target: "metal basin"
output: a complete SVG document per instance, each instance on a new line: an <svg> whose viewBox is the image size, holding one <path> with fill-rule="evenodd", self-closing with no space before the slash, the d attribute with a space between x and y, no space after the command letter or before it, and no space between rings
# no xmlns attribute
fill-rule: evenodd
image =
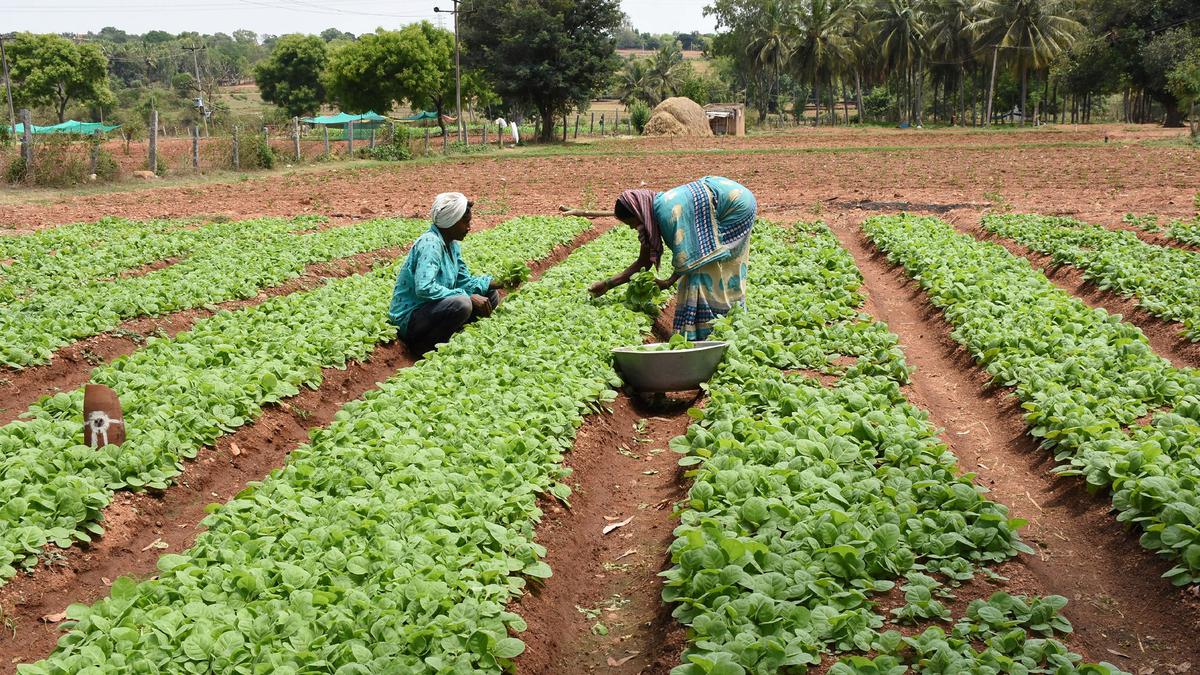
<svg viewBox="0 0 1200 675"><path fill-rule="evenodd" d="M712 376L723 357L728 344L720 341L697 341L692 349L669 351L646 351L642 348L654 345L642 345L638 347L625 347L613 349L614 363L628 385L637 391L654 392L684 391L697 389Z"/></svg>

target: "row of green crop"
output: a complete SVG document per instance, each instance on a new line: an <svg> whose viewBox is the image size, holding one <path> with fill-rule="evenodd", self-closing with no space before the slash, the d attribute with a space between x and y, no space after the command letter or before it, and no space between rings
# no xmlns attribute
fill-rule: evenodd
<svg viewBox="0 0 1200 675"><path fill-rule="evenodd" d="M1200 215L1190 220L1177 220L1172 222L1168 227L1167 236L1176 241L1194 246L1200 247Z"/></svg>
<svg viewBox="0 0 1200 675"><path fill-rule="evenodd" d="M263 288L297 277L309 265L371 250L407 244L424 228L419 221L382 219L300 235L294 232L302 223L277 219L262 219L218 226L212 238L179 263L139 276L111 279L92 279L19 298L5 305L0 317L0 366L21 367L48 362L56 350L73 341L113 329L126 319L188 309L228 300L253 297Z"/></svg>
<svg viewBox="0 0 1200 675"><path fill-rule="evenodd" d="M257 416L263 405L297 394L301 386L317 387L323 369L366 358L377 344L396 336L385 315L397 267L391 263L366 274L334 280L314 291L279 297L241 311L220 313L171 338L151 338L142 350L94 370L91 381L113 387L124 407L127 441L96 451L82 445L82 389L46 398L31 407L21 420L0 428L0 582L14 574L17 566L32 567L47 541L64 547L102 532L100 516L116 489L164 488L182 469L182 461ZM519 218L470 237L464 257L479 271L500 272L511 265L544 258L591 225L579 218Z"/></svg>
<svg viewBox="0 0 1200 675"><path fill-rule="evenodd" d="M189 229L183 222L173 221L136 222L113 218L109 218L93 223L70 225L39 231L29 235L0 237L0 306L22 297L59 287L108 278L145 264L183 254L219 228L214 226Z"/></svg>
<svg viewBox="0 0 1200 675"><path fill-rule="evenodd" d="M551 575L533 538L540 492L568 497L561 460L585 414L615 397L610 349L639 341L651 325L647 316L628 310L617 298L589 299L586 283L616 272L638 250L635 236L623 227L580 249L507 301L490 319L470 325L439 350L340 411L331 425L314 433L310 444L291 453L287 465L215 511L191 550L159 559L159 579L136 584L126 578L113 582L111 597L93 605L68 608L72 623L54 655L38 664L18 666L22 674L136 672L307 673L499 673L525 646L508 632L524 630L524 621L504 608L530 578Z"/></svg>
<svg viewBox="0 0 1200 675"><path fill-rule="evenodd" d="M865 232L888 256L915 277L955 330L951 333L1002 386L1013 386L1024 407L1030 433L1056 454L1061 473L1083 475L1091 486L1111 489L1119 520L1140 526L1143 545L1178 562L1166 575L1178 586L1200 580L1200 371L1176 368L1153 351L1142 331L1099 309L1093 309L1058 288L1023 259L1015 257L1001 247L959 234L942 220L910 216L870 218L864 225Z"/></svg>
<svg viewBox="0 0 1200 675"><path fill-rule="evenodd" d="M800 225L790 232L758 228L749 282L751 307L718 322L713 337L731 342L726 361L709 385L710 400L686 435L671 442L695 477L671 551L673 566L667 573L663 599L676 604L674 616L689 626L689 646L675 675L802 672L829 651L843 658L831 673L926 673L1111 672L1109 667L1086 667L1052 636L1071 629L1060 613L1064 597L1024 598L1001 593L974 602L952 627L933 626L920 633L881 632L886 618L877 611L878 596L903 578L906 603L892 612L895 622L911 625L951 621L944 599L954 594L934 576L952 586L1024 549L1005 507L987 500L968 474L959 474L954 459L923 412L907 402L900 389L910 373L893 333L859 312L861 279L852 259L823 225ZM839 375L832 387L786 369L809 369ZM856 357L852 366L835 365L843 355Z"/></svg>
<svg viewBox="0 0 1200 675"><path fill-rule="evenodd" d="M1200 254L1169 246L1157 246L1144 242L1130 231L1115 231L1066 218L1031 215L989 215L983 219L983 227L990 232L1013 239L1035 251L1051 256L1056 264L1071 264L1081 269L1085 277L1103 289L1114 291L1126 297L1135 297L1140 307L1158 317L1183 324L1189 339L1200 342Z"/></svg>

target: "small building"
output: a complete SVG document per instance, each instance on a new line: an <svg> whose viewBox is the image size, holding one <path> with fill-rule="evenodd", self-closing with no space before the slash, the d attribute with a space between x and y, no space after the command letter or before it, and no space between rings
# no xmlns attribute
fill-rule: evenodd
<svg viewBox="0 0 1200 675"><path fill-rule="evenodd" d="M722 135L745 136L745 107L741 104L709 104L704 107L713 135Z"/></svg>

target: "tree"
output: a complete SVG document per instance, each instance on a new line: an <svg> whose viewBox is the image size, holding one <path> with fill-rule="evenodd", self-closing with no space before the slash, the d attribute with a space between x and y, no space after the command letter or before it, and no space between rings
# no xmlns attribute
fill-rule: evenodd
<svg viewBox="0 0 1200 675"><path fill-rule="evenodd" d="M920 100L920 87L917 81L917 73L922 70L926 46L926 16L920 11L919 0L884 0L877 9L873 27L878 47L887 67L902 76L909 104L905 106L906 113L915 124L920 125L922 104Z"/></svg>
<svg viewBox="0 0 1200 675"><path fill-rule="evenodd" d="M658 102L655 99L657 92L649 60L641 59L631 56L626 62L618 75L616 91L621 102L627 106L639 101L649 105L654 105Z"/></svg>
<svg viewBox="0 0 1200 675"><path fill-rule="evenodd" d="M1146 76L1144 82L1148 90L1164 93L1158 97L1163 103L1167 113L1163 126L1183 127L1181 106L1191 105L1189 101L1179 95L1179 89L1171 86L1171 76L1181 64L1186 64L1192 55L1200 49L1200 37L1194 37L1188 29L1181 27L1158 33L1141 48L1142 66ZM1185 77L1182 81L1177 78L1176 82L1187 82Z"/></svg>
<svg viewBox="0 0 1200 675"><path fill-rule="evenodd" d="M958 89L959 123L965 125L966 115L966 105L964 87L967 76L967 69L974 59L975 41L971 26L976 21L973 0L939 0L929 9L929 27L927 35L933 58L947 64L954 64L955 79Z"/></svg>
<svg viewBox="0 0 1200 675"><path fill-rule="evenodd" d="M672 43L663 45L650 61L650 73L659 101L678 94L683 83L683 78L686 70L682 52L678 43Z"/></svg>
<svg viewBox="0 0 1200 675"><path fill-rule="evenodd" d="M24 106L48 105L54 107L59 122L64 121L66 108L72 101L85 104L104 105L115 100L107 84L107 60L97 44L77 44L59 35L19 33L8 50L14 102Z"/></svg>
<svg viewBox="0 0 1200 675"><path fill-rule="evenodd" d="M439 125L444 135L445 125L442 116L452 109L455 92L453 48L453 34L425 21L394 31L379 30L375 33L362 35L356 42L343 44L331 54L325 77L326 85L332 98L343 106L360 111L368 109L387 112L396 104L407 104L416 109L432 108L437 112ZM464 96L476 96L487 92L476 73L463 72Z"/></svg>
<svg viewBox="0 0 1200 675"><path fill-rule="evenodd" d="M615 53L615 34L623 22L618 0L502 0L460 17L460 34L465 44L464 62L489 73L495 90L510 107L537 109L541 124L539 138L544 141L552 141L555 120L573 108L581 108L609 83L620 62Z"/></svg>
<svg viewBox="0 0 1200 675"><path fill-rule="evenodd" d="M1010 50L1018 68L1021 84L1021 104L1022 124L1028 117L1027 105L1028 93L1028 72L1030 68L1038 69L1048 66L1055 58L1069 49L1082 26L1068 15L1069 6L1057 0L980 0L976 9L981 16L970 28L987 37L988 43L993 46L993 73L1000 49ZM993 92L989 91L989 109Z"/></svg>
<svg viewBox="0 0 1200 675"><path fill-rule="evenodd" d="M273 103L286 110L291 117L315 114L326 99L326 89L320 78L328 61L325 42L318 36L293 34L283 36L277 41L268 58L258 64L254 73L263 100Z"/></svg>
<svg viewBox="0 0 1200 675"><path fill-rule="evenodd" d="M1167 80L1167 86L1171 94L1175 96L1182 106L1190 107L1189 120L1193 138L1200 140L1200 46L1195 46L1192 51L1177 63L1168 75Z"/></svg>
<svg viewBox="0 0 1200 675"><path fill-rule="evenodd" d="M799 46L795 56L798 71L804 74L812 85L817 115L816 123L820 125L821 84L828 82L832 88L834 73L848 61L852 53L851 44L846 35L849 28L848 22L852 17L852 5L845 0L812 0L804 6L798 19L796 42Z"/></svg>

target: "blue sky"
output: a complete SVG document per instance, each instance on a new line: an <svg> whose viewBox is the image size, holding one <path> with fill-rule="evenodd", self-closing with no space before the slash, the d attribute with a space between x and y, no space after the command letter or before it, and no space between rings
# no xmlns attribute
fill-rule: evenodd
<svg viewBox="0 0 1200 675"><path fill-rule="evenodd" d="M380 26L391 27L424 19L439 20L432 10L433 5L451 5L450 0L169 0L129 0L119 3L101 3L85 0L38 0L33 3L20 4L13 2L0 13L0 31L69 32L89 32L109 25L135 33L158 29L174 33L189 30L205 33L226 32L242 28L261 33L319 32L329 26L357 33L369 32ZM703 16L703 8L708 0L622 0L622 7L637 28L655 33L698 30L708 32L714 29L713 21ZM474 0L479 8L486 8L486 1Z"/></svg>

